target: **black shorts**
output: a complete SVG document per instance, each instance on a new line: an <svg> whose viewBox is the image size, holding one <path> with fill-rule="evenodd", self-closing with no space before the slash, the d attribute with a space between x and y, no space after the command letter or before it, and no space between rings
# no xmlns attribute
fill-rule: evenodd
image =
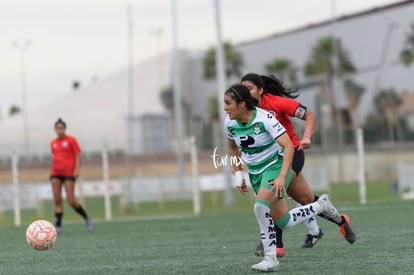
<svg viewBox="0 0 414 275"><path fill-rule="evenodd" d="M76 177L72 176L68 176L54 175L50 175L50 180L54 179L58 179L63 183L67 181L77 182L76 181Z"/></svg>
<svg viewBox="0 0 414 275"><path fill-rule="evenodd" d="M292 164L292 170L297 174L295 175L299 175L303 168L304 167L305 159L304 151L296 148L295 151Z"/></svg>

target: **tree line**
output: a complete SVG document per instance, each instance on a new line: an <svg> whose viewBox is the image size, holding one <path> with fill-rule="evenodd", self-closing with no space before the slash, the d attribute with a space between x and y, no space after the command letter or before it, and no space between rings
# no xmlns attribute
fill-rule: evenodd
<svg viewBox="0 0 414 275"><path fill-rule="evenodd" d="M410 139L414 139L414 133L407 125L405 119L398 114L398 109L404 101L393 87L387 88L379 87L373 99L375 109L366 117L365 121L360 121L357 110L366 89L363 84L358 83L354 80L357 70L349 53L340 39L330 36L326 36L319 39L312 48L308 59L303 68L299 68L290 59L283 57L275 57L265 64L263 70L268 74L276 74L287 86L292 88L311 85L319 85L321 89L318 110L323 106L329 110L327 113L331 124L319 126L319 143L328 137L321 132L330 130L337 134L339 130L343 131L338 134L345 135L345 142L351 143L355 141L356 129L363 124L366 140L371 142L382 141L392 141ZM244 64L243 57L228 40L224 45L226 67L225 72L228 79L240 79L242 69ZM414 61L414 23L412 23L404 44L400 53L400 61L406 66L410 66ZM203 58L203 79L208 80L216 79L215 58L215 47L210 47ZM219 119L218 99L215 95L209 99L208 108L211 123L217 123ZM338 87L334 87L334 83L340 82L346 98L346 109L339 109L335 103L336 91ZM172 89L164 89L161 94L161 100L168 110L172 108ZM300 84L298 74L301 69L306 79Z"/></svg>

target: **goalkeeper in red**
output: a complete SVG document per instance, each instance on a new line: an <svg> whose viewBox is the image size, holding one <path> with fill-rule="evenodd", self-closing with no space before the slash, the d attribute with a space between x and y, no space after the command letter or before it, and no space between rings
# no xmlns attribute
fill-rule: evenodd
<svg viewBox="0 0 414 275"><path fill-rule="evenodd" d="M66 195L68 204L80 215L84 218L89 231L93 231L94 226L91 220L83 208L75 198L75 181L79 175L80 159L81 150L75 137L66 135L66 124L63 120L59 118L54 125L57 138L51 141L52 161L52 166L50 174L50 179L54 198L55 208L55 223L57 234L62 234L62 218L63 214L62 195L62 186L65 186Z"/></svg>

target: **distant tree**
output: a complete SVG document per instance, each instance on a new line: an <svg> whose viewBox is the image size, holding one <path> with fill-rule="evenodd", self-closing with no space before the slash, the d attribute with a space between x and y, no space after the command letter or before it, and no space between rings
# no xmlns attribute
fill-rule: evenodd
<svg viewBox="0 0 414 275"><path fill-rule="evenodd" d="M414 23L412 23L411 26L410 32L406 34L406 38L405 45L404 49L400 52L400 59L406 66L410 66L413 63L414 59Z"/></svg>
<svg viewBox="0 0 414 275"><path fill-rule="evenodd" d="M80 89L81 85L80 81L76 80L73 80L72 83L72 90L75 92Z"/></svg>
<svg viewBox="0 0 414 275"><path fill-rule="evenodd" d="M243 64L243 58L241 53L237 52L231 42L228 41L224 43L225 67L225 72L228 79L232 77L232 76L237 77L241 77L241 71ZM204 79L208 80L216 78L216 51L215 47L211 47L206 53L203 60L203 75Z"/></svg>
<svg viewBox="0 0 414 275"><path fill-rule="evenodd" d="M400 127L399 122L398 109L403 102L402 98L399 96L393 88L389 88L391 89L381 90L374 98L374 103L378 113L381 114L385 118L388 130L389 139L393 142L395 141L395 131L399 132L398 131Z"/></svg>
<svg viewBox="0 0 414 275"><path fill-rule="evenodd" d="M9 110L9 115L11 116L15 115L19 113L21 113L21 109L20 107L16 105L12 105Z"/></svg>
<svg viewBox="0 0 414 275"><path fill-rule="evenodd" d="M353 73L356 71L355 67L350 58L347 52L339 39L335 39L331 36L327 36L319 39L313 48L309 59L305 66L304 71L306 76L323 76L325 80L323 84L321 97L322 101L330 107L332 119L335 126L337 109L335 107L333 91L333 84L334 76L342 77L346 74Z"/></svg>
<svg viewBox="0 0 414 275"><path fill-rule="evenodd" d="M213 96L209 98L208 103L208 108L211 122L212 121L219 121L220 117L219 113L219 109L217 96Z"/></svg>
<svg viewBox="0 0 414 275"><path fill-rule="evenodd" d="M296 84L297 80L297 69L291 61L285 58L275 58L274 60L269 63L265 64L265 69L268 74L274 74L276 75L284 81L288 80L291 84Z"/></svg>
<svg viewBox="0 0 414 275"><path fill-rule="evenodd" d="M348 116L350 117L351 121L352 129L354 137L354 140L356 140L356 132L359 125L359 122L357 113L357 109L361 99L365 91L365 89L363 86L356 83L352 80L347 78L344 82L344 88L347 101L347 108Z"/></svg>
<svg viewBox="0 0 414 275"><path fill-rule="evenodd" d="M165 109L170 113L173 118L174 116L174 92L173 88L171 86L161 89L160 94L160 99ZM183 115L187 128L187 132L189 135L192 127L192 112L191 107L188 103L188 102L183 99L182 97L181 101L182 107L184 112Z"/></svg>
<svg viewBox="0 0 414 275"><path fill-rule="evenodd" d="M160 99L165 109L172 113L174 109L174 101L173 88L170 86L162 89L161 88L160 95Z"/></svg>

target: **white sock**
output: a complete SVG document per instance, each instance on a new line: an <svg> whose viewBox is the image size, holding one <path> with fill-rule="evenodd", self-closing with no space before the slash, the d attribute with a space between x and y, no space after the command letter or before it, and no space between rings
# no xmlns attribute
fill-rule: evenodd
<svg viewBox="0 0 414 275"><path fill-rule="evenodd" d="M276 257L276 233L274 229L274 223L272 218L270 214L270 208L257 202L254 205L254 212L259 225L262 242L265 252L267 256L272 256Z"/></svg>
<svg viewBox="0 0 414 275"><path fill-rule="evenodd" d="M305 222L305 224L308 230L308 234L315 236L319 234L320 230L319 226L316 220L316 217L313 217L309 219Z"/></svg>
<svg viewBox="0 0 414 275"><path fill-rule="evenodd" d="M309 219L312 218L323 211L323 207L319 202L315 202L313 203L291 209L288 214L289 214L289 219L286 225L285 225L280 229L287 229L292 227L303 222L305 222Z"/></svg>
<svg viewBox="0 0 414 275"><path fill-rule="evenodd" d="M309 219L305 222L305 224L308 230L308 234L315 236L319 234L320 229L318 224L316 220L316 217L313 217ZM301 207L303 205L298 202L292 199L291 199L297 207Z"/></svg>

